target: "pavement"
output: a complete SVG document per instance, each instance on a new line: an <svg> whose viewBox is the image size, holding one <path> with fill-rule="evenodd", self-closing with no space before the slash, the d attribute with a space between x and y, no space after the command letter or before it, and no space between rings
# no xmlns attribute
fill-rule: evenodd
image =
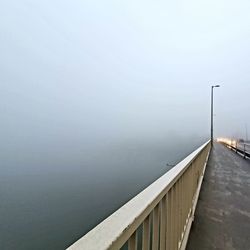
<svg viewBox="0 0 250 250"><path fill-rule="evenodd" d="M186 250L250 250L250 160L246 160L235 152L218 143L214 143L214 146L211 152L207 166L196 210L193 224L191 230Z"/></svg>

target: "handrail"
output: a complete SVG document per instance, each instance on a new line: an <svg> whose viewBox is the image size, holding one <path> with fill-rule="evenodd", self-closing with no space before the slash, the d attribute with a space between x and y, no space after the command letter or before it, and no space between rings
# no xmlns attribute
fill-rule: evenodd
<svg viewBox="0 0 250 250"><path fill-rule="evenodd" d="M210 150L210 141L208 141L188 156L132 199L98 225L68 248L68 250L92 250L119 249L126 243L131 250L137 249L137 242L140 242L141 248L147 250L151 244L152 249L167 249L175 250L176 249L185 249L190 228L193 220L194 212L198 198L202 180Z"/></svg>
<svg viewBox="0 0 250 250"><path fill-rule="evenodd" d="M233 150L237 153L241 154L244 158L250 158L250 144L242 142L240 142L236 140L225 138L218 138L217 141L229 148Z"/></svg>

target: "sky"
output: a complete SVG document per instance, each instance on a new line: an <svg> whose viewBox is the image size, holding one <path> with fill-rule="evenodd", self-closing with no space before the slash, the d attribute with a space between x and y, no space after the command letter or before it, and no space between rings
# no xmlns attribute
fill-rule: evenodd
<svg viewBox="0 0 250 250"><path fill-rule="evenodd" d="M245 137L247 127L250 135L249 97L250 89L249 77L250 59L250 30L249 1L149 1L26 1L9 0L0 2L0 98L1 120L0 129L2 153L18 153L38 148L49 151L65 144L74 149L83 142L94 149L99 144L104 147L110 140L131 140L147 138L161 138L189 136L209 138L210 120L210 97L211 85L220 84L221 88L214 89L214 136Z"/></svg>

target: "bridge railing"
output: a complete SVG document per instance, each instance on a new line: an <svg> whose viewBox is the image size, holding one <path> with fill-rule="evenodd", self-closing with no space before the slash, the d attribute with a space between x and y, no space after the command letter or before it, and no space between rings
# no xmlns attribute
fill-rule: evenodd
<svg viewBox="0 0 250 250"><path fill-rule="evenodd" d="M222 138L218 138L217 141L223 144L227 147L233 150L237 153L241 154L244 158L250 158L250 144L248 143L238 141L234 139Z"/></svg>
<svg viewBox="0 0 250 250"><path fill-rule="evenodd" d="M185 249L191 225L194 217L194 213L206 165L210 150L210 142L207 142L192 153L132 199L67 249L72 250L81 249L91 250L114 249L127 248L131 250L141 249L145 250L152 249L167 249L172 250Z"/></svg>

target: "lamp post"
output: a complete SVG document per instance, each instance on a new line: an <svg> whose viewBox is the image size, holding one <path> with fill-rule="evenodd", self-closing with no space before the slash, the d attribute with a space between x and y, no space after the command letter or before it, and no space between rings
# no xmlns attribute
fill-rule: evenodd
<svg viewBox="0 0 250 250"><path fill-rule="evenodd" d="M213 146L213 89L221 86L219 85L215 85L211 86L211 146Z"/></svg>

